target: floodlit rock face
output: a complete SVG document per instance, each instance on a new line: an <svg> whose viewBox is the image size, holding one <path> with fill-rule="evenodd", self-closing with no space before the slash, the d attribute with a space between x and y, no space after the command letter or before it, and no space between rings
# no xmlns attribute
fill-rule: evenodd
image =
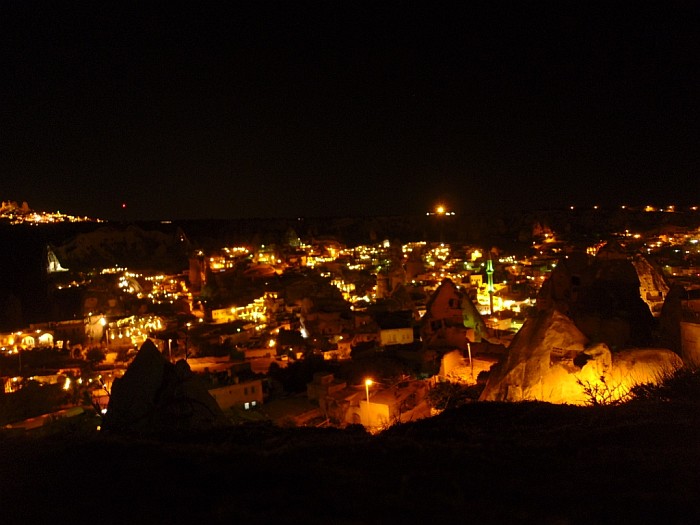
<svg viewBox="0 0 700 525"><path fill-rule="evenodd" d="M654 267L639 254L630 256L621 245L612 241L600 249L595 257L572 253L560 261L540 290L537 302L537 315L527 320L510 345L507 360L493 368L481 399L501 401L537 400L571 404L606 403L624 400L634 384L653 382L683 364L679 355L670 350L652 348L654 318L661 310L659 304L669 293L668 286Z"/></svg>
<svg viewBox="0 0 700 525"><path fill-rule="evenodd" d="M567 379L570 384L573 378L571 398L567 402L574 404L606 404L628 400L630 391L636 385L648 383L657 383L664 377L683 366L681 358L671 350L654 348L630 349L612 354L605 344L597 344L583 352L588 360L579 371Z"/></svg>
<svg viewBox="0 0 700 525"><path fill-rule="evenodd" d="M668 349L645 348L641 349L629 349L611 355L612 367L608 376L614 381L632 386L638 384L658 381L662 376L683 366L683 362L680 356Z"/></svg>
<svg viewBox="0 0 700 525"><path fill-rule="evenodd" d="M537 400L555 403L579 404L608 403L624 400L633 386L642 383L656 382L664 375L682 366L682 361L678 355L667 349L630 349L613 354L605 343L598 343L587 347L587 338L568 317L552 309L527 320L510 345L508 359L493 370L480 399L484 401L512 401Z"/></svg>
<svg viewBox="0 0 700 525"><path fill-rule="evenodd" d="M648 306L654 317L659 317L666 297L669 292L669 286L664 279L661 273L644 257L638 254L632 261L640 282L640 294L641 298Z"/></svg>
<svg viewBox="0 0 700 525"><path fill-rule="evenodd" d="M565 377L576 371L573 359L584 350L588 340L569 318L555 309L538 312L540 313L526 321L511 343L506 361L491 369L491 374L480 400L494 401L544 400L554 402L566 402L570 395Z"/></svg>
<svg viewBox="0 0 700 525"><path fill-rule="evenodd" d="M166 360L151 341L147 339L122 378L115 379L104 420L104 430L145 433L173 430L197 431L227 424L225 416L214 399L197 376L192 373L187 363L183 359L174 365Z"/></svg>

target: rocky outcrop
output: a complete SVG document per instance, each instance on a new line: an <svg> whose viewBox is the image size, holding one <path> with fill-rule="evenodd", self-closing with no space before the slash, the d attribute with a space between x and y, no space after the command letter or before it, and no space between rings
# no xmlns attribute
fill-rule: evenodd
<svg viewBox="0 0 700 525"><path fill-rule="evenodd" d="M555 309L540 311L535 317L529 318L518 332L511 343L507 358L504 362L492 368L487 384L481 396L481 400L490 401L515 401L535 399L563 403L568 401L572 393L566 377L576 371L574 360L585 349L588 339L575 325L572 320Z"/></svg>
<svg viewBox="0 0 700 525"><path fill-rule="evenodd" d="M670 350L653 348L629 349L613 354L605 343L599 343L588 346L588 339L572 320L555 309L550 309L528 319L511 343L506 361L493 368L480 400L485 401L515 401L534 400L572 404L610 403L624 400L633 386L637 384L658 382L665 375L682 366L682 361L679 356Z"/></svg>
<svg viewBox="0 0 700 525"><path fill-rule="evenodd" d="M569 316L590 341L604 343L614 351L622 350L627 347L644 347L653 345L652 335L655 322L654 318L660 311L659 303L668 291L663 278L645 258L639 254L630 257L618 243L611 242L601 248L596 257L588 257L582 254L570 254L560 261L540 290L537 300L537 309L542 310L555 309Z"/></svg>
<svg viewBox="0 0 700 525"><path fill-rule="evenodd" d="M481 398L485 400L510 401L533 400L577 404L623 401L634 384L657 382L661 376L683 365L679 355L671 350L656 347L652 336L655 323L654 317L660 310L657 303L669 293L662 276L642 255L629 256L620 244L611 241L599 250L595 258L580 254L570 254L560 261L540 290L537 301L537 314L527 320L510 345L507 360L493 369Z"/></svg>
<svg viewBox="0 0 700 525"><path fill-rule="evenodd" d="M103 424L103 428L108 431L132 433L153 433L171 431L199 431L226 425L227 419L200 379L191 371L186 361L182 360L173 365L166 360L151 341L147 339L122 378L115 379Z"/></svg>
<svg viewBox="0 0 700 525"><path fill-rule="evenodd" d="M662 273L647 259L640 254L637 254L632 261L638 276L640 284L640 294L641 298L648 306L651 312L654 317L659 317L666 297L670 289L664 278Z"/></svg>
<svg viewBox="0 0 700 525"><path fill-rule="evenodd" d="M429 299L426 305L426 312L420 322L421 339L426 347L438 348L442 347L467 349L467 342L480 342L488 333L484 320L466 293L461 289L450 279L444 279Z"/></svg>

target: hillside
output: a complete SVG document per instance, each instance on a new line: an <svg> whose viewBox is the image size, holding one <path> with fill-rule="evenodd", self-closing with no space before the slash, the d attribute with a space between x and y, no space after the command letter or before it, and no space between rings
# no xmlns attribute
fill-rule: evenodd
<svg viewBox="0 0 700 525"><path fill-rule="evenodd" d="M700 516L700 412L696 394L671 401L640 401L621 406L576 407L538 403L476 403L446 412L437 417L394 427L374 437L360 429L281 429L266 424L235 427L206 434L145 438L69 432L33 438L0 436L0 505L5 523L65 521L76 523L367 523L696 523Z"/></svg>

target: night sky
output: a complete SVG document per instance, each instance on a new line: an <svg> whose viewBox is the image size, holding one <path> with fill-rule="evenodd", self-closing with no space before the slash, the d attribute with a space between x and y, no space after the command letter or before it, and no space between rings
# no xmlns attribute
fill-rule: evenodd
<svg viewBox="0 0 700 525"><path fill-rule="evenodd" d="M458 212L620 204L696 204L700 199L700 67L700 2L528 2L469 1L459 8L436 7L436 2L229 2L208 3L46 2L2 1L0 12L0 200L27 201L35 209L109 218L168 219L418 214L442 200Z"/></svg>

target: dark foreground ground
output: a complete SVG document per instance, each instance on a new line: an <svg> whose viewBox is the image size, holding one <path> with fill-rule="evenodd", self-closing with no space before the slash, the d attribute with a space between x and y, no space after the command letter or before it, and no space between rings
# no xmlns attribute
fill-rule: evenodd
<svg viewBox="0 0 700 525"><path fill-rule="evenodd" d="M0 523L166 523L329 523L350 524L373 523L536 523L540 524L615 523L700 523L700 401L676 403L647 402L615 407L581 408L534 403L512 404L475 403L420 422L395 427L375 437L361 430L281 429L266 425L243 426L201 435L140 438L87 433L70 428L51 436L0 436Z"/></svg>

